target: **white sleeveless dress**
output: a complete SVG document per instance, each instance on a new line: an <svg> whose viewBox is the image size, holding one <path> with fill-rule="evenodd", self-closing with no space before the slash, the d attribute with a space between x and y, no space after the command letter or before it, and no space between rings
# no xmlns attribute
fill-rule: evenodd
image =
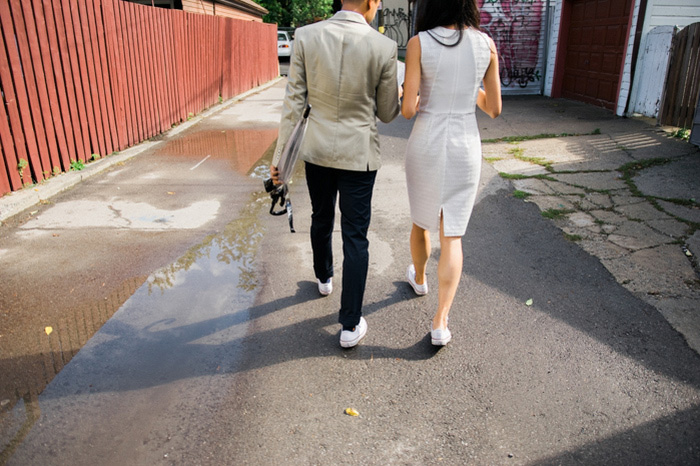
<svg viewBox="0 0 700 466"><path fill-rule="evenodd" d="M427 230L436 231L439 227L440 215L442 211L445 236L464 236L476 198L481 166L481 142L475 114L478 91L490 61L489 43L486 35L472 28L464 29L462 41L456 46L450 48L440 44L426 32L420 32L421 60L420 108L409 139L406 156L406 175L412 222ZM456 31L439 27L429 31L444 43L455 43L457 35Z"/></svg>

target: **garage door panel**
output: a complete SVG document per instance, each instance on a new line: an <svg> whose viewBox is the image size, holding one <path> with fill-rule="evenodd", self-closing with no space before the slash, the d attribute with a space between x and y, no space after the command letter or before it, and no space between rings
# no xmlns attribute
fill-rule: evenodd
<svg viewBox="0 0 700 466"><path fill-rule="evenodd" d="M627 28L620 25L614 25L612 26L608 26L605 35L604 33L605 41L605 46L618 47L624 40L624 34Z"/></svg>
<svg viewBox="0 0 700 466"><path fill-rule="evenodd" d="M610 1L599 1L596 7L596 17L597 19L601 19L608 18L610 15L609 11L610 9Z"/></svg>
<svg viewBox="0 0 700 466"><path fill-rule="evenodd" d="M629 17L633 0L563 0L571 2L571 15L567 27L569 32L566 42L566 52L564 56L564 72L562 78L562 96L596 104L613 109L615 104L626 43Z"/></svg>

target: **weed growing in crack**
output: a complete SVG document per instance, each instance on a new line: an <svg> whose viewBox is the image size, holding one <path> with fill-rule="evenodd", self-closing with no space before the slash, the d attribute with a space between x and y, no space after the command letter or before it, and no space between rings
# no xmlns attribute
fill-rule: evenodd
<svg viewBox="0 0 700 466"><path fill-rule="evenodd" d="M554 220L561 219L565 217L565 216L576 211L569 209L555 209L551 208L541 212L541 215L546 218Z"/></svg>

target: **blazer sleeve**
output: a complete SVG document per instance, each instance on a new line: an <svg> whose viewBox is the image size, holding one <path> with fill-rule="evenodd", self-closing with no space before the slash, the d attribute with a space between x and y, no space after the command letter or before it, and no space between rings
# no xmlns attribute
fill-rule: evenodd
<svg viewBox="0 0 700 466"><path fill-rule="evenodd" d="M390 59L385 64L382 71L376 95L377 109L376 113L378 118L385 123L389 123L399 114L400 110L398 95L397 68L397 47L395 42L393 45L393 52Z"/></svg>
<svg viewBox="0 0 700 466"><path fill-rule="evenodd" d="M286 88L280 124L278 139L272 162L272 166L278 166L282 151L297 121L300 119L307 100L307 85L305 67L304 65L303 42L298 35L293 47L293 53L290 62L288 81Z"/></svg>

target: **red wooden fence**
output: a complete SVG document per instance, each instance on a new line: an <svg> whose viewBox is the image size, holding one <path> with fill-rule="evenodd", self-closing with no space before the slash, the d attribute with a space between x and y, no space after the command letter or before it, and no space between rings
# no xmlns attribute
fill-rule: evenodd
<svg viewBox="0 0 700 466"><path fill-rule="evenodd" d="M223 99L227 99L270 80L278 75L275 25L154 8L117 0L0 0L0 91L3 101L0 111L0 196L71 169L71 161L88 161L95 154L105 156L152 137Z"/></svg>

